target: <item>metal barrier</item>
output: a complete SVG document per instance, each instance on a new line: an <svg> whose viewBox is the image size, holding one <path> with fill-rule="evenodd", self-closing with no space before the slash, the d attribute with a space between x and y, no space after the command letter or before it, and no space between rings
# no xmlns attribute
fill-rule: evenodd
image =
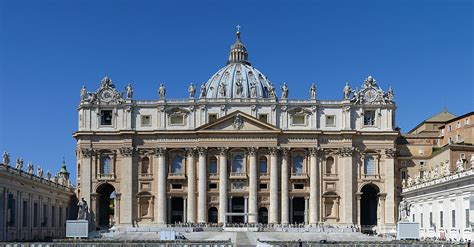
<svg viewBox="0 0 474 247"><path fill-rule="evenodd" d="M298 246L307 247L346 247L463 247L467 246L467 243L463 243L441 242L431 242L409 241L398 241L376 242L367 241L351 242L341 242L307 241L297 242L299 241L260 241L260 239L257 243L257 247L300 247Z"/></svg>
<svg viewBox="0 0 474 247"><path fill-rule="evenodd" d="M231 247L234 245L229 241L163 241L90 241L84 240L82 241L66 241L44 242L20 242L0 243L0 247L73 247L77 246L82 247L147 247Z"/></svg>

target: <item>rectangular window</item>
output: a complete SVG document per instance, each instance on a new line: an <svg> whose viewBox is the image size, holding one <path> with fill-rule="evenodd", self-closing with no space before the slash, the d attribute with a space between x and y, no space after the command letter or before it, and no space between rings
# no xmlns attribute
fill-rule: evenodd
<svg viewBox="0 0 474 247"><path fill-rule="evenodd" d="M452 129L451 125L448 125L448 132L451 132L452 130Z"/></svg>
<svg viewBox="0 0 474 247"><path fill-rule="evenodd" d="M27 227L28 217L28 208L27 201L23 201L22 210L23 210L22 217L22 227Z"/></svg>
<svg viewBox="0 0 474 247"><path fill-rule="evenodd" d="M293 115L292 116L292 125L305 125L305 115L297 114Z"/></svg>
<svg viewBox="0 0 474 247"><path fill-rule="evenodd" d="M59 213L58 211L59 215L59 226L62 226L63 224L63 218L62 211L62 207L59 207Z"/></svg>
<svg viewBox="0 0 474 247"><path fill-rule="evenodd" d="M294 189L304 189L304 184L294 184Z"/></svg>
<svg viewBox="0 0 474 247"><path fill-rule="evenodd" d="M109 126L112 125L112 110L102 110L101 113L101 125L105 126Z"/></svg>
<svg viewBox="0 0 474 247"><path fill-rule="evenodd" d="M420 216L420 227L423 228L424 226L424 222L423 213L421 213Z"/></svg>
<svg viewBox="0 0 474 247"><path fill-rule="evenodd" d="M268 188L268 184L264 183L261 183L259 186L260 189L262 190L266 190Z"/></svg>
<svg viewBox="0 0 474 247"><path fill-rule="evenodd" d="M216 114L208 114L208 123L212 123L216 121L218 117L218 115Z"/></svg>
<svg viewBox="0 0 474 247"><path fill-rule="evenodd" d="M430 212L429 217L430 224L430 228L434 228L433 220L433 216L432 212Z"/></svg>
<svg viewBox="0 0 474 247"><path fill-rule="evenodd" d="M38 227L39 214L38 213L38 203L35 202L33 208L33 227Z"/></svg>
<svg viewBox="0 0 474 247"><path fill-rule="evenodd" d="M469 220L470 214L470 209L465 209L465 219L466 223L465 228L469 228L469 229L471 228L470 223L470 218Z"/></svg>
<svg viewBox="0 0 474 247"><path fill-rule="evenodd" d="M173 114L171 115L170 116L170 124L173 125L184 125L184 115L180 114Z"/></svg>
<svg viewBox="0 0 474 247"><path fill-rule="evenodd" d="M444 226L443 211L440 211L440 228L443 228Z"/></svg>
<svg viewBox="0 0 474 247"><path fill-rule="evenodd" d="M401 179L407 179L406 175L406 171L402 170L404 171L401 171Z"/></svg>
<svg viewBox="0 0 474 247"><path fill-rule="evenodd" d="M47 225L47 206L45 203L43 206L43 219L41 223L42 227L46 227Z"/></svg>
<svg viewBox="0 0 474 247"><path fill-rule="evenodd" d="M142 115L141 118L141 126L151 126L151 115Z"/></svg>
<svg viewBox="0 0 474 247"><path fill-rule="evenodd" d="M456 226L456 220L455 216L456 216L455 210L452 210L452 228L455 228Z"/></svg>
<svg viewBox="0 0 474 247"><path fill-rule="evenodd" d="M258 119L263 122L267 123L268 121L268 115L266 114L259 114L259 115Z"/></svg>
<svg viewBox="0 0 474 247"><path fill-rule="evenodd" d="M217 184L215 183L210 183L209 185L209 189L217 189Z"/></svg>
<svg viewBox="0 0 474 247"><path fill-rule="evenodd" d="M412 222L415 222L415 214L413 214L412 217Z"/></svg>
<svg viewBox="0 0 474 247"><path fill-rule="evenodd" d="M9 226L15 226L16 224L15 219L16 221L16 201L13 195L14 194L9 194L8 197L8 216L7 221L8 219Z"/></svg>
<svg viewBox="0 0 474 247"><path fill-rule="evenodd" d="M330 115L326 116L326 127L335 127L336 123L335 120L335 116L333 115Z"/></svg>
<svg viewBox="0 0 474 247"><path fill-rule="evenodd" d="M182 189L182 184L172 184L172 189Z"/></svg>
<svg viewBox="0 0 474 247"><path fill-rule="evenodd" d="M56 217L55 212L55 206L52 206L51 209L51 217L52 215L51 220L51 226L54 227L55 227L55 219L56 219L55 215Z"/></svg>
<svg viewBox="0 0 474 247"><path fill-rule="evenodd" d="M375 124L375 111L373 110L368 110L364 111L364 125L367 126L374 126Z"/></svg>
<svg viewBox="0 0 474 247"><path fill-rule="evenodd" d="M461 123L459 121L456 123L456 127L459 128L461 127Z"/></svg>

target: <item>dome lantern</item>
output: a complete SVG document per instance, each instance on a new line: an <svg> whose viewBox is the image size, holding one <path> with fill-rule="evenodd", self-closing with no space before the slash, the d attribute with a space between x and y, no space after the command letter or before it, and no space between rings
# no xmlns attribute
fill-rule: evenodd
<svg viewBox="0 0 474 247"><path fill-rule="evenodd" d="M248 61L248 54L245 45L241 42L240 35L240 25L237 25L237 29L236 34L237 38L235 42L231 47L227 64L232 63L242 63L250 65Z"/></svg>

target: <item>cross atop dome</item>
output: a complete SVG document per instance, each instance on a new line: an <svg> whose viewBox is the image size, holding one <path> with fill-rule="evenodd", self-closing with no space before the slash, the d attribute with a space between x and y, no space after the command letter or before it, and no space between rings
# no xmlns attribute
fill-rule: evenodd
<svg viewBox="0 0 474 247"><path fill-rule="evenodd" d="M240 39L240 30L241 26L239 24L236 26L237 32L236 30L237 38L239 41Z"/></svg>
<svg viewBox="0 0 474 247"><path fill-rule="evenodd" d="M241 26L237 25L236 27L237 31L236 30L237 39L233 45L231 47L229 58L227 63L237 63L250 64L248 61L248 53L247 53L245 45L241 42L240 31Z"/></svg>

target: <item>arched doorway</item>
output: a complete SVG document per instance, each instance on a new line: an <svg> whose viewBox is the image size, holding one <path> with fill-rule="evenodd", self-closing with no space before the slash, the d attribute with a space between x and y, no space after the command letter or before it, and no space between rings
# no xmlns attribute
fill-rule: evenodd
<svg viewBox="0 0 474 247"><path fill-rule="evenodd" d="M373 227L377 225L377 221L378 199L379 188L372 184L367 184L361 189L360 214L360 221L362 228L368 229Z"/></svg>
<svg viewBox="0 0 474 247"><path fill-rule="evenodd" d="M268 209L265 207L261 207L258 211L258 223L264 224L268 224Z"/></svg>
<svg viewBox="0 0 474 247"><path fill-rule="evenodd" d="M107 227L111 226L114 222L113 223L115 204L115 190L114 186L108 183L104 183L99 186L96 191L98 195L98 218L97 216L99 226L103 226Z"/></svg>
<svg viewBox="0 0 474 247"><path fill-rule="evenodd" d="M211 223L218 223L218 211L216 207L212 207L208 209L208 222Z"/></svg>

